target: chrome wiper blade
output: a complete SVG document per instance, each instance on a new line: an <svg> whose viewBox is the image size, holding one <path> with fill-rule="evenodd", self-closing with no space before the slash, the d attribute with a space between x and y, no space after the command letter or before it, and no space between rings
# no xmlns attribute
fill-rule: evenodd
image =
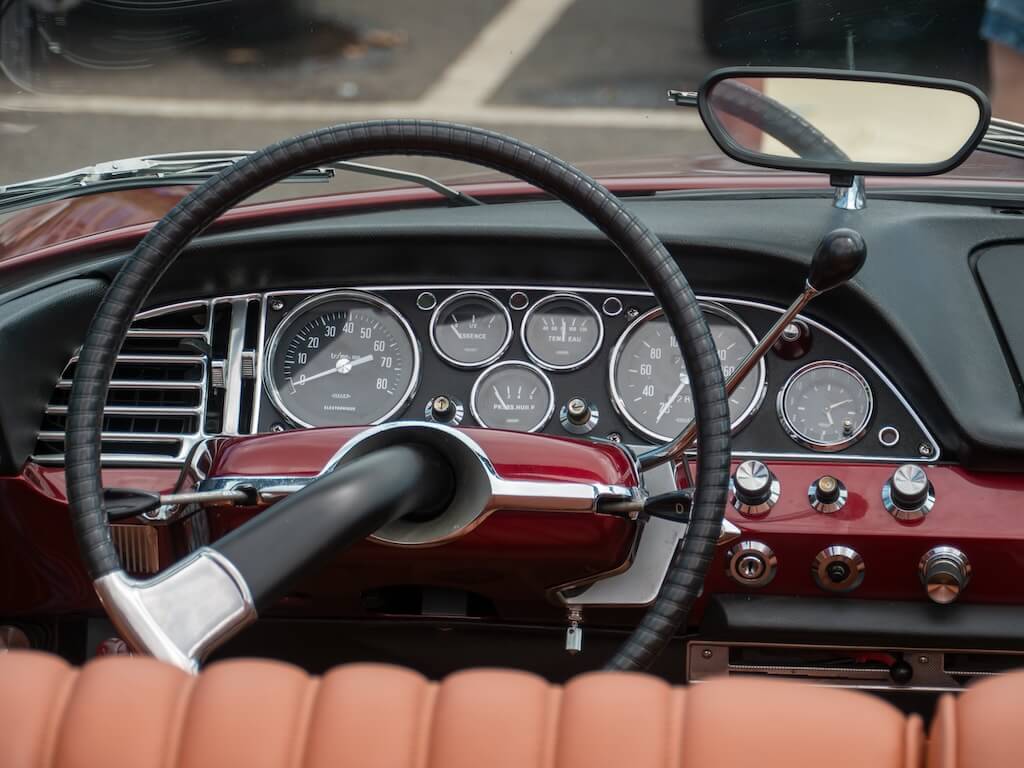
<svg viewBox="0 0 1024 768"><path fill-rule="evenodd" d="M104 162L52 176L0 186L0 211L6 211L51 200L87 194L97 191L181 184L198 184L252 153L245 150L218 150L159 154ZM281 180L285 182L327 182L334 178L337 171L345 171L406 181L431 189L456 205L481 205L480 201L425 175L386 167L343 161L305 170Z"/></svg>

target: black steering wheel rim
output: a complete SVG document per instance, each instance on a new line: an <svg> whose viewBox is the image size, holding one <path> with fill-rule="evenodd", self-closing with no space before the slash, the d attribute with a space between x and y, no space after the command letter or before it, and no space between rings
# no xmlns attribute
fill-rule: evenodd
<svg viewBox="0 0 1024 768"><path fill-rule="evenodd" d="M81 349L69 401L66 434L66 479L73 529L87 572L94 581L121 570L103 503L101 448L103 410L116 359L133 319L155 285L185 247L223 213L265 187L303 169L333 162L380 155L415 155L441 157L477 164L514 176L551 194L590 220L626 257L651 289L678 340L691 381L698 431L697 454L699 469L689 527L682 546L677 550L655 602L607 667L618 669L645 669L681 626L700 591L720 533L728 490L730 459L730 418L723 377L716 348L696 297L673 258L650 229L599 183L558 158L512 138L478 128L433 121L394 120L344 124L315 131L276 143L239 161L195 189L151 229L119 271L99 304Z"/></svg>

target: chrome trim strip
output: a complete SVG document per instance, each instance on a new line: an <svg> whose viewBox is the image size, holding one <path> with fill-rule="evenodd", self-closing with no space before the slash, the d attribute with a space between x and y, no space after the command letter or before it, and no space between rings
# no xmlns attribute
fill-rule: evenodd
<svg viewBox="0 0 1024 768"><path fill-rule="evenodd" d="M127 642L137 651L146 653L191 673L197 672L201 661L213 650L256 619L254 600L243 577L229 560L212 548L203 547L164 572L148 580L133 579L120 570L106 575L94 581L94 587L107 614Z"/></svg>
<svg viewBox="0 0 1024 768"><path fill-rule="evenodd" d="M301 302L284 315L277 325L266 349L266 357L270 362L270 366L261 366L264 385L271 400L282 416L297 426L309 428L315 426L304 421L291 412L281 399L279 389L274 379L272 365L284 331L302 314L319 304L337 300L346 300L364 303L391 314L405 333L413 354L412 368L406 390L392 408L381 417L373 421L373 425L381 424L405 409L414 398L419 384L421 361L421 350L419 342L406 318L389 303L379 297L364 291L348 289L318 293Z"/></svg>
<svg viewBox="0 0 1024 768"><path fill-rule="evenodd" d="M432 348L441 359L454 367L465 370L481 368L488 366L501 358L508 348L514 335L514 329L510 313L493 295L485 291L477 290L467 290L454 293L435 307L431 316L428 333ZM455 302L466 298L475 298L480 299L495 306L504 317L506 324L506 332L500 348L493 354L481 362L467 363L456 359L445 353L436 338L436 328L438 321L445 309Z"/></svg>
<svg viewBox="0 0 1024 768"><path fill-rule="evenodd" d="M201 390L205 388L205 381L163 381L114 379L110 382L109 389L158 389L181 390ZM57 382L57 389L70 389L72 385L72 380L63 378Z"/></svg>
<svg viewBox="0 0 1024 768"><path fill-rule="evenodd" d="M547 370L555 372L565 372L577 370L589 363L602 349L605 331L601 313L588 301L573 293L560 292L548 295L533 303L524 314L520 328L520 336L522 345L528 357L539 366ZM576 363L560 365L546 361L533 350L527 339L527 330L534 313L545 305L560 300L578 304L584 307L595 321L598 329L598 337L594 348L582 359Z"/></svg>
<svg viewBox="0 0 1024 768"><path fill-rule="evenodd" d="M225 386L222 433L226 435L238 435L241 411L242 381L242 359L249 300L245 298L230 299L230 323L225 366ZM216 301L211 307L211 313L215 311Z"/></svg>
<svg viewBox="0 0 1024 768"><path fill-rule="evenodd" d="M608 388L613 407L627 425L637 433L662 443L671 442L675 436L667 436L656 433L647 429L633 418L615 382L615 373L625 341L644 323L662 316L664 312L659 306L642 314L633 320L620 335L609 357L608 374ZM754 396L746 408L731 424L732 431L736 432L757 412L765 397L767 390L765 363L763 357L757 364L757 381ZM714 302L702 299L700 304L704 314L713 314L737 326L750 340L752 348L757 346L758 339L749 326L733 312L722 306L718 301Z"/></svg>
<svg viewBox="0 0 1024 768"><path fill-rule="evenodd" d="M181 416L200 415L203 411L197 406L117 406L107 405L104 409L104 415L137 416ZM67 415L69 406L60 405L47 405L45 412L49 415Z"/></svg>

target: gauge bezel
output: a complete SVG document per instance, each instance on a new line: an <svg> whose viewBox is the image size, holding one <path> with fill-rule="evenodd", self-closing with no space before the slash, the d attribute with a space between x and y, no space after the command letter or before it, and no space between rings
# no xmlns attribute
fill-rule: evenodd
<svg viewBox="0 0 1024 768"><path fill-rule="evenodd" d="M502 357L508 349L514 335L514 328L510 314L503 304L491 293L478 290L463 290L453 294L442 301L435 307L431 316L428 333L431 345L436 354L445 362L450 365L463 370L472 370L487 367ZM472 363L462 362L452 357L443 351L435 336L437 323L443 312L452 304L464 298L478 298L493 305L504 315L506 322L506 333L501 345L496 352L484 360Z"/></svg>
<svg viewBox="0 0 1024 768"><path fill-rule="evenodd" d="M494 371L500 368L514 366L526 368L538 375L546 386L548 397L548 405L540 423L529 430L505 430L509 431L519 431L527 433L534 433L543 430L549 423L554 413L555 401L554 390L550 380L543 370L532 363L520 360L510 360L493 364L480 373L477 377L470 392L469 405L470 411L475 421L479 427L487 429L502 429L498 427L490 427L480 418L477 407L477 396L481 382Z"/></svg>
<svg viewBox="0 0 1024 768"><path fill-rule="evenodd" d="M638 422L629 412L624 399L619 392L615 380L615 372L626 340L641 324L664 314L660 307L656 307L638 316L622 331L611 353L608 368L608 381L610 397L614 409L633 431L659 443L666 443L673 439L676 435L665 436L648 429ZM734 433L748 422L762 405L767 392L766 367L764 359L758 362L757 371L758 375L754 397L748 406L731 424L731 431ZM710 302L700 302L701 309L706 314L713 314L734 324L747 336L753 348L759 341L749 326L734 312L719 304Z"/></svg>
<svg viewBox="0 0 1024 768"><path fill-rule="evenodd" d="M532 305L523 316L520 331L520 337L522 345L529 359L542 368L554 372L565 372L577 370L585 366L595 358L602 348L604 340L604 324L599 311L588 301L578 295L570 293L556 293L546 296ZM534 314L537 310L557 300L562 300L581 305L588 311L597 324L598 334L596 345L583 359L576 363L561 365L547 362L532 349L527 337L527 329Z"/></svg>
<svg viewBox="0 0 1024 768"><path fill-rule="evenodd" d="M776 400L776 410L779 421L787 435L797 444L815 451L832 453L846 449L860 440L868 431L874 412L874 398L872 390L867 380L861 373L851 366L836 360L820 360L806 364L792 373L779 391ZM862 388L866 396L867 411L860 428L839 442L827 442L806 437L794 425L786 412L785 401L788 392L795 382L808 373L819 368L832 368L851 375Z"/></svg>
<svg viewBox="0 0 1024 768"><path fill-rule="evenodd" d="M266 348L265 357L268 364L263 367L263 384L272 403L281 415L295 426L306 428L315 428L322 425L310 424L297 416L285 405L275 380L274 371L277 349L286 328L293 324L298 316L321 304L339 300L349 300L366 304L391 314L404 332L413 351L412 369L406 390L393 408L376 420L364 426L371 426L383 423L407 408L414 398L419 385L421 362L421 347L407 319L390 303L372 294L360 291L343 290L317 294L301 302L285 314L275 328Z"/></svg>

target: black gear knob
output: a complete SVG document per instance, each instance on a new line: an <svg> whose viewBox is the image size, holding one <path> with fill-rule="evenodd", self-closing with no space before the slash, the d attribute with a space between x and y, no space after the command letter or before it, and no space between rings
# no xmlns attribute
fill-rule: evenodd
<svg viewBox="0 0 1024 768"><path fill-rule="evenodd" d="M853 229L841 228L830 232L823 237L814 254L806 282L820 293L830 290L853 278L864 264L866 259L866 245L862 236Z"/></svg>

